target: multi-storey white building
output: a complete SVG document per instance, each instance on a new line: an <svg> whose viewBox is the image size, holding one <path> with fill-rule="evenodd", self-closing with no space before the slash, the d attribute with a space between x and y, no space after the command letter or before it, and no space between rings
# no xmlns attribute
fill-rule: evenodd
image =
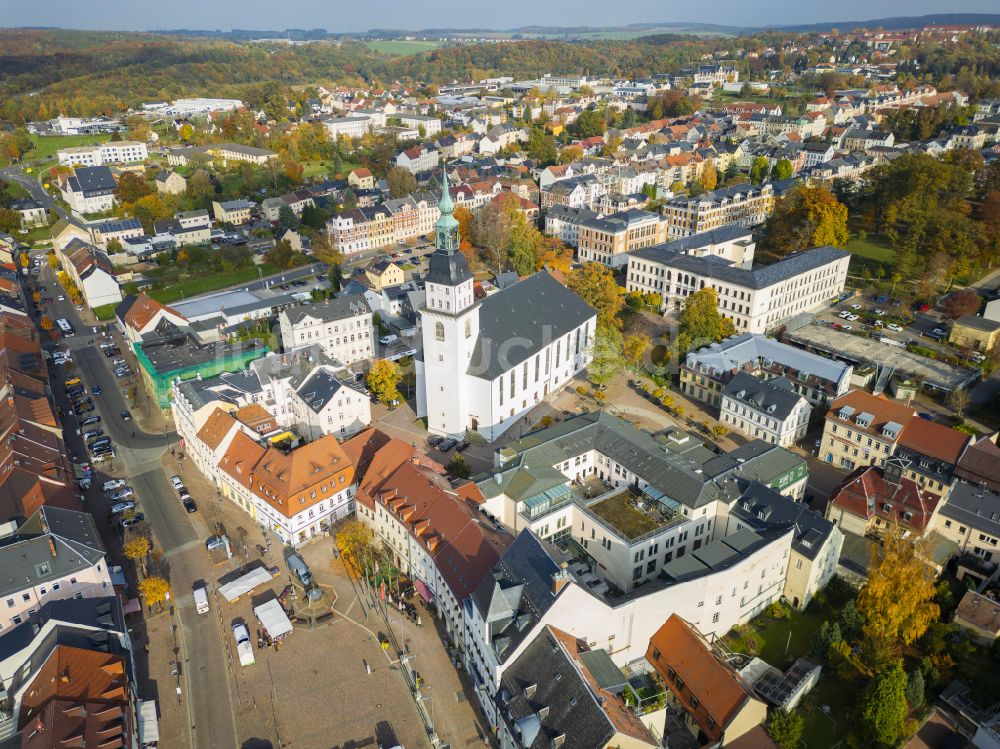
<svg viewBox="0 0 1000 749"><path fill-rule="evenodd" d="M596 312L546 272L538 273L478 302L473 293L473 277L459 248L458 230L445 174L440 206L441 216L436 226L436 251L431 257L425 283L425 305L421 312L424 357L417 364L417 413L426 417L430 433L463 437L467 431L477 432L491 442L516 423L525 413L563 387L589 363L596 329Z"/></svg>
<svg viewBox="0 0 1000 749"><path fill-rule="evenodd" d="M738 332L764 333L799 313L811 310L827 303L843 291L851 253L831 246L819 247L794 254L770 265L749 269L735 266L707 256L699 257L676 251L668 244L636 250L629 258L626 290L661 294L664 312L682 310L685 299L697 290L712 288L717 292L720 313L732 319Z"/></svg>
<svg viewBox="0 0 1000 749"><path fill-rule="evenodd" d="M148 151L147 146L144 142L134 141L110 141L96 145L66 148L57 150L57 156L61 165L70 166L100 166L108 164L119 164L140 163L148 160Z"/></svg>
<svg viewBox="0 0 1000 749"><path fill-rule="evenodd" d="M764 380L745 372L739 372L723 388L720 409L720 420L732 429L752 437L785 447L790 447L805 437L811 408L807 400L795 391L791 382L785 377Z"/></svg>
<svg viewBox="0 0 1000 749"><path fill-rule="evenodd" d="M320 345L329 358L348 366L356 362L372 358L375 352L374 331L372 313L363 296L343 296L318 303L285 309L278 315L284 350L289 351L316 344Z"/></svg>
<svg viewBox="0 0 1000 749"><path fill-rule="evenodd" d="M47 602L60 599L106 596L114 594L100 535L90 514L53 507L43 506L19 526L13 534L0 539L0 569L4 570L4 579L0 593L0 630L6 630L23 622Z"/></svg>

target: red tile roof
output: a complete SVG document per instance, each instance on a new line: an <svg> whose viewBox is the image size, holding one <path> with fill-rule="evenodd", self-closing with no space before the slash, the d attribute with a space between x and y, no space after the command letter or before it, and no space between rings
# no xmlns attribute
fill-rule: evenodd
<svg viewBox="0 0 1000 749"><path fill-rule="evenodd" d="M922 489L916 482L904 477L897 483L886 481L882 467L869 466L860 468L850 475L833 497L831 504L871 523L877 519L887 524L897 525L923 535L938 503L938 496ZM907 520L903 513L908 513L911 517Z"/></svg>
<svg viewBox="0 0 1000 749"><path fill-rule="evenodd" d="M899 438L899 444L927 456L939 459L951 465L956 465L970 440L970 436L939 423L915 416L909 420Z"/></svg>

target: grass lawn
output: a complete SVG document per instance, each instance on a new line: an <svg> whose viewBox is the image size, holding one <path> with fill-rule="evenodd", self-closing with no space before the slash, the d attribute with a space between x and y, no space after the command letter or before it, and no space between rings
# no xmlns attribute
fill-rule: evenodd
<svg viewBox="0 0 1000 749"><path fill-rule="evenodd" d="M4 191L12 198L16 200L28 197L28 193L20 184L13 180L9 180Z"/></svg>
<svg viewBox="0 0 1000 749"><path fill-rule="evenodd" d="M800 741L808 749L830 749L841 744L851 731L851 711L857 686L850 684L845 684L824 669L819 682L800 707L804 720L804 730ZM822 707L829 708L829 713L822 711Z"/></svg>
<svg viewBox="0 0 1000 749"><path fill-rule="evenodd" d="M100 306L92 310L99 321L106 321L112 319L114 316L114 312L118 304L116 303L109 304Z"/></svg>
<svg viewBox="0 0 1000 749"><path fill-rule="evenodd" d="M848 242L846 247L852 254L869 261L868 265L879 264L886 266L887 272L893 263L893 250L878 237L869 237L863 240L855 237Z"/></svg>
<svg viewBox="0 0 1000 749"><path fill-rule="evenodd" d="M36 147L27 154L27 158L33 160L47 159L54 156L59 149L63 148L90 145L110 140L110 133L101 135L76 135L54 136L30 136Z"/></svg>
<svg viewBox="0 0 1000 749"><path fill-rule="evenodd" d="M414 40L383 40L381 41L372 41L365 43L369 48L379 53L396 56L402 56L415 54L436 49L442 46L442 42L436 41Z"/></svg>
<svg viewBox="0 0 1000 749"><path fill-rule="evenodd" d="M193 277L176 283L167 288L150 291L149 295L161 303L168 304L182 299L187 299L205 293L225 288L229 286L259 279L258 266L265 277L280 272L281 269L269 264L265 264L231 272L223 272Z"/></svg>
<svg viewBox="0 0 1000 749"><path fill-rule="evenodd" d="M593 512L610 523L629 538L636 538L657 528L660 524L656 520L635 507L630 492L626 490L605 499L589 508Z"/></svg>

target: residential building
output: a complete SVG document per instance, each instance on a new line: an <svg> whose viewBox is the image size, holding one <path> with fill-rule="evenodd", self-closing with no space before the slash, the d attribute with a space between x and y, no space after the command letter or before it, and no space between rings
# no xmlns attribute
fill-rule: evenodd
<svg viewBox="0 0 1000 749"><path fill-rule="evenodd" d="M334 299L327 299L320 303L298 306L282 310L278 317L284 351L290 351L315 344L319 344L329 358L347 366L373 357L375 353L375 335L371 310L362 296L343 295Z"/></svg>
<svg viewBox="0 0 1000 749"><path fill-rule="evenodd" d="M577 248L579 241L579 229L584 222L594 219L598 219L601 215L587 208L572 208L559 204L554 204L545 213L544 230L547 235L554 236L570 247Z"/></svg>
<svg viewBox="0 0 1000 749"><path fill-rule="evenodd" d="M693 196L682 195L668 200L662 210L667 226L667 236L672 238L683 237L731 225L750 227L764 223L773 209L775 198L774 187L769 183L758 186L745 183Z"/></svg>
<svg viewBox="0 0 1000 749"><path fill-rule="evenodd" d="M208 245L211 241L211 227L209 223L199 224L191 224L175 218L154 221L154 232L156 245L171 245L175 247L180 247L186 245Z"/></svg>
<svg viewBox="0 0 1000 749"><path fill-rule="evenodd" d="M416 145L399 153L395 158L395 166L405 169L415 175L436 169L439 164L439 153L433 146L423 145Z"/></svg>
<svg viewBox="0 0 1000 749"><path fill-rule="evenodd" d="M75 167L68 176L62 180L60 186L62 198L75 213L102 213L110 211L116 203L117 184L109 167L105 166Z"/></svg>
<svg viewBox="0 0 1000 749"><path fill-rule="evenodd" d="M410 578L422 599L434 603L443 618L448 635L461 647L464 628L462 604L496 564L512 539L508 532L481 522L478 507L482 498L474 484L452 488L445 475L444 468L419 452L409 443L369 429L346 442L343 450L357 462L368 456L363 470L359 470L358 486L355 499L358 519L370 527L397 567Z"/></svg>
<svg viewBox="0 0 1000 749"><path fill-rule="evenodd" d="M365 278L374 290L380 291L384 288L401 284L405 281L405 275L400 266L390 260L376 260L365 267L364 272Z"/></svg>
<svg viewBox="0 0 1000 749"><path fill-rule="evenodd" d="M277 534L283 544L298 545L317 535L325 534L335 522L354 512L355 467L333 435L327 435L289 450L271 445L263 447L244 432L237 432L219 465L222 495L233 501L256 522Z"/></svg>
<svg viewBox="0 0 1000 749"><path fill-rule="evenodd" d="M43 606L26 620L24 624L0 635L0 686L5 698L0 709L0 739L5 746L50 749L67 745L137 747L155 739L156 702L138 700L139 686L136 681L136 666L122 608L115 596L53 601ZM153 726L143 724L151 716Z"/></svg>
<svg viewBox="0 0 1000 749"><path fill-rule="evenodd" d="M435 223L440 216L437 204L437 199L432 193L416 193L405 198L385 201L381 207L390 213L392 221L392 242L401 243L431 234Z"/></svg>
<svg viewBox="0 0 1000 749"><path fill-rule="evenodd" d="M578 209L583 208L594 210L606 191L600 179L595 174L583 174L572 178L562 179L554 182L540 190L540 208L545 210L557 205Z"/></svg>
<svg viewBox="0 0 1000 749"><path fill-rule="evenodd" d="M956 465L954 475L964 482L986 488L993 492L1000 492L1000 447L996 445L999 433L994 433L977 438L971 438L967 447L962 453Z"/></svg>
<svg viewBox="0 0 1000 749"><path fill-rule="evenodd" d="M101 250L107 250L108 243L116 239L121 244L127 240L144 236L145 232L139 220L135 218L124 218L120 219L105 221L89 226L93 243L97 245Z"/></svg>
<svg viewBox="0 0 1000 749"><path fill-rule="evenodd" d="M343 210L333 216L327 224L327 231L335 248L344 255L351 255L392 244L395 240L393 216L383 204L376 207L365 207Z"/></svg>
<svg viewBox="0 0 1000 749"><path fill-rule="evenodd" d="M927 532L939 504L939 497L923 489L915 482L903 475L905 464L900 458L889 458L883 466L862 466L852 473L833 494L828 505L826 516L845 532L860 537L870 533L879 534L886 530L897 529L919 538Z"/></svg>
<svg viewBox="0 0 1000 749"><path fill-rule="evenodd" d="M603 650L589 648L588 643L548 625L540 631L504 672L496 698L499 723L499 741L502 749L543 749L557 745L569 747L628 747L632 749L652 749L661 746L655 735L644 723L638 713L639 698L625 676ZM634 707L629 707L625 697L626 690Z"/></svg>
<svg viewBox="0 0 1000 749"><path fill-rule="evenodd" d="M277 158L277 153L266 149L232 143L220 143L201 146L190 146L171 149L167 153L167 163L171 166L186 166L196 158L201 157L212 161L219 166L224 167L231 163L246 163L263 166L270 160Z"/></svg>
<svg viewBox="0 0 1000 749"><path fill-rule="evenodd" d="M92 309L106 305L119 303L122 299L120 287L113 274L113 266L107 255L94 247L79 240L74 240L58 253L61 265L64 271L80 291L87 306Z"/></svg>
<svg viewBox="0 0 1000 749"><path fill-rule="evenodd" d="M306 207L315 208L315 201L311 193L304 189L282 195L277 198L269 198L264 200L261 205L262 212L267 220L274 223L279 220L282 206L287 206L295 217L301 218L303 211Z"/></svg>
<svg viewBox="0 0 1000 749"><path fill-rule="evenodd" d="M952 487L946 499L939 507L931 528L945 538L956 543L960 552L973 554L988 562L997 561L1000 538L1000 495L981 487L957 481Z"/></svg>
<svg viewBox="0 0 1000 749"><path fill-rule="evenodd" d="M988 597L973 590L967 590L961 600L954 614L953 622L963 629L976 641L982 645L991 646L1000 636L1000 603L994 598Z"/></svg>
<svg viewBox="0 0 1000 749"><path fill-rule="evenodd" d="M136 141L108 141L97 145L62 148L57 151L57 157L61 166L101 166L113 164L128 164L145 162L148 158L148 151L145 143Z"/></svg>
<svg viewBox="0 0 1000 749"><path fill-rule="evenodd" d="M680 311L686 298L696 291L707 287L716 289L720 314L732 319L739 333L764 333L782 324L797 314L824 306L844 290L851 253L830 246L820 247L794 254L772 264L748 269L708 256L699 256L675 250L667 244L637 250L629 256L626 290L659 294L663 300L663 311Z"/></svg>
<svg viewBox="0 0 1000 749"><path fill-rule="evenodd" d="M989 352L994 350L1000 337L1000 322L975 315L965 315L956 319L953 323L949 338L949 342L960 348L966 348L976 351Z"/></svg>
<svg viewBox="0 0 1000 749"><path fill-rule="evenodd" d="M746 372L738 372L723 388L720 407L720 421L739 432L784 447L790 447L805 437L811 409L807 400L794 390L793 384L784 376L771 379L760 379Z"/></svg>
<svg viewBox="0 0 1000 749"><path fill-rule="evenodd" d="M212 201L214 219L221 224L228 225L242 225L250 222L251 218L251 212L254 206L253 202L243 199L239 199L228 201Z"/></svg>
<svg viewBox="0 0 1000 749"><path fill-rule="evenodd" d="M664 242L666 234L666 225L656 213L640 210L629 210L603 217L586 220L579 224L578 235L577 256L580 262L599 262L613 269L617 269L627 265L629 255L632 251Z"/></svg>
<svg viewBox="0 0 1000 749"><path fill-rule="evenodd" d="M9 208L18 213L21 223L21 228L27 230L48 225L48 212L44 206L37 202L29 198L25 198L14 201Z"/></svg>
<svg viewBox="0 0 1000 749"><path fill-rule="evenodd" d="M179 195L186 193L187 183L187 178L174 170L164 169L157 173L155 180L157 191L162 194Z"/></svg>
<svg viewBox="0 0 1000 749"><path fill-rule="evenodd" d="M320 120L326 129L331 140L336 140L342 137L351 139L360 138L375 127L375 123L372 118L366 115L350 115L352 116L324 118Z"/></svg>
<svg viewBox="0 0 1000 749"><path fill-rule="evenodd" d="M811 353L760 334L745 333L688 353L680 369L680 390L687 396L715 406L720 406L723 388L738 372L745 372L761 379L784 377L791 381L794 389L814 406L824 406L849 391L853 369L850 364Z"/></svg>
<svg viewBox="0 0 1000 749"><path fill-rule="evenodd" d="M401 113L397 116L403 126L415 129L419 132L421 138L431 138L437 135L441 130L441 120L436 117L424 115Z"/></svg>
<svg viewBox="0 0 1000 749"><path fill-rule="evenodd" d="M767 717L767 704L757 697L752 688L696 627L673 613L650 639L647 659L669 691L672 704L683 713L685 724L692 736L705 745L727 745L765 722ZM665 737L669 745L673 744L668 733Z"/></svg>
<svg viewBox="0 0 1000 749"><path fill-rule="evenodd" d="M354 188L365 189L370 190L375 188L375 177L368 168L360 167L353 170L348 174L347 181L349 185Z"/></svg>
<svg viewBox="0 0 1000 749"><path fill-rule="evenodd" d="M439 220L435 228L437 250L430 258L425 283L426 304L420 311L424 353L416 368L417 414L426 417L429 431L433 434L463 436L471 430L492 442L533 407L562 388L589 363L592 337L596 332L596 312L546 271L538 273L480 301L473 294L473 277L459 248L458 223L452 215L453 206L444 172Z"/></svg>
<svg viewBox="0 0 1000 749"><path fill-rule="evenodd" d="M118 327L130 344L135 344L147 337L154 335L156 330L164 324L172 325L177 328L183 328L188 325L187 320L173 309L157 301L143 292L137 295L127 295L115 311Z"/></svg>
<svg viewBox="0 0 1000 749"><path fill-rule="evenodd" d="M92 516L83 512L43 506L21 523L11 535L0 538L0 564L9 575L0 595L0 631L5 631L26 621L46 603L58 599L107 596L113 593L104 547Z"/></svg>

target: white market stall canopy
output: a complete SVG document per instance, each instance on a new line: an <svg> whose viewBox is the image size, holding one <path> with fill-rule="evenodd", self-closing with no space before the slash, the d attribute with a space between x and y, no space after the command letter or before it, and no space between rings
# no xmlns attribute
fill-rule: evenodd
<svg viewBox="0 0 1000 749"><path fill-rule="evenodd" d="M270 581L272 577L270 573L262 567L257 567L246 574L220 587L219 592L227 601L231 602L251 591L255 588Z"/></svg>
<svg viewBox="0 0 1000 749"><path fill-rule="evenodd" d="M254 608L254 613L256 617L261 623L272 638L277 638L293 630L293 627L285 612L277 600L273 599Z"/></svg>
<svg viewBox="0 0 1000 749"><path fill-rule="evenodd" d="M158 724L156 712L156 702L152 700L139 701L138 722L138 730L141 745L146 746L148 745L155 746L159 740Z"/></svg>

